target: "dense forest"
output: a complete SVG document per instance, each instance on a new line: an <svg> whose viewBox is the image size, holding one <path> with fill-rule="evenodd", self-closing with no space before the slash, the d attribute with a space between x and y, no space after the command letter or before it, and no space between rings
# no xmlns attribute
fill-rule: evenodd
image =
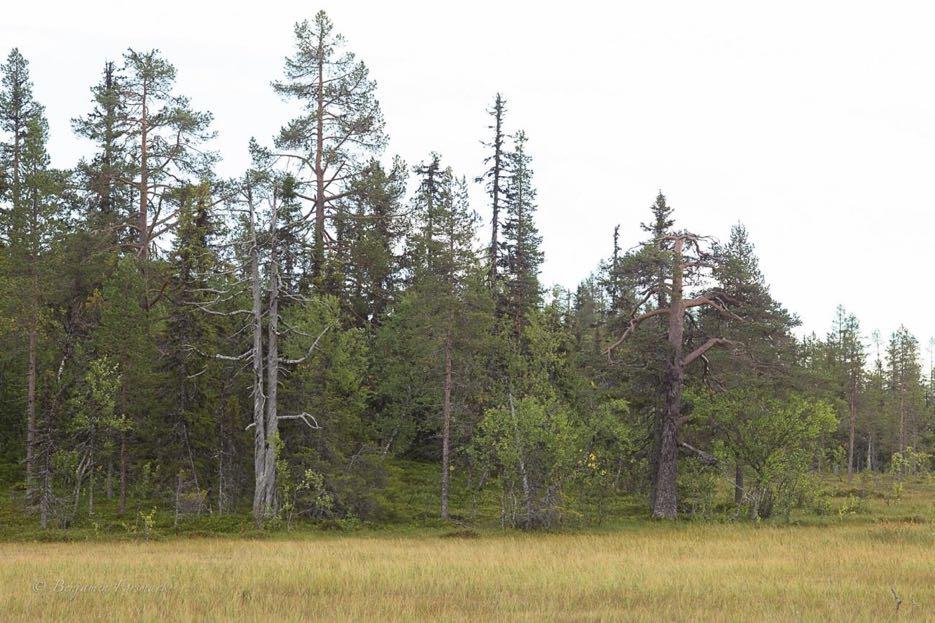
<svg viewBox="0 0 935 623"><path fill-rule="evenodd" d="M13 48L0 71L0 480L40 527L66 527L94 514L102 499L132 517L156 505L179 514L251 514L259 526L294 520L387 520L385 466L398 460L435 466L438 516L443 520L472 518L479 498L496 501L503 526L546 528L583 516L601 518L620 494L643 501L647 515L666 519L710 511L719 488L733 490L729 511L746 518L782 517L798 506L820 505L820 474L929 471L935 444L935 378L915 336L903 329L881 337L841 307L829 311L830 333L802 337L797 316L774 299L743 224L724 232L686 232L662 191L643 206L619 206L623 227L644 232L641 245L621 249L619 229L595 233L594 245L606 245L606 259L572 291L540 282L541 238L536 223L537 203L534 154L539 137L525 135L501 94L492 94L488 126L476 132L488 155L473 171L453 171L438 152L413 163L385 156L387 139L375 81L323 12L294 26L294 49L270 87L296 108L277 135L250 141L251 167L232 180L216 174L212 118L175 89L176 68L157 51L126 50L121 59L106 61L72 130L94 148L71 170L51 168L44 108L33 96L28 60ZM455 481L475 502L453 504ZM484 204L471 205L471 188L484 188Z"/></svg>

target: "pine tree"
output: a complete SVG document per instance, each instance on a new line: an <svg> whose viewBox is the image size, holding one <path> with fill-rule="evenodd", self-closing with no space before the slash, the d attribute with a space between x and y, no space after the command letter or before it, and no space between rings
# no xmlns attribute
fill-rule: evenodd
<svg viewBox="0 0 935 623"><path fill-rule="evenodd" d="M62 199L67 177L65 173L51 169L47 151L48 127L42 107L32 100L27 61L14 48L3 68L2 90L0 94L0 121L8 139L2 143L2 160L6 174L2 191L8 207L2 212L2 230L6 245L5 264L10 276L9 285L16 294L16 305L12 315L26 341L26 376L25 380L26 444L25 476L27 500L32 501L37 475L36 457L38 449L37 412L38 408L41 349L40 341L41 321L50 290L50 280L54 273L50 260L53 246L62 234L65 208Z"/></svg>
<svg viewBox="0 0 935 623"><path fill-rule="evenodd" d="M697 330L690 333L689 340L694 343L704 342L714 334L742 347L742 356L715 350L705 356L708 366L700 381L714 394L743 390L759 396L780 396L789 392L795 384L792 378L796 343L791 331L799 322L771 296L752 242L745 227L738 224L732 227L727 244L716 244L712 253L717 260L713 273L716 290L730 297L730 315L715 308L704 308L697 323ZM738 429L745 424L738 418L737 428L720 426L720 430L707 430L703 423L701 429L692 432L704 441L713 433L719 440L739 438ZM735 503L739 505L744 501L744 467L742 452L738 452L734 467ZM701 444L693 439L691 443Z"/></svg>
<svg viewBox="0 0 935 623"><path fill-rule="evenodd" d="M667 270L665 253L662 251L666 236L671 233L674 222L672 216L673 208L668 205L664 194L660 190L651 208L653 219L650 223L641 224L641 228L650 234L650 243L656 250L656 255L652 259L656 266L657 278L656 299L658 308L666 307L666 292L663 282Z"/></svg>
<svg viewBox="0 0 935 623"><path fill-rule="evenodd" d="M361 158L380 152L385 144L384 123L379 103L375 95L376 86L365 64L345 49L345 39L335 32L333 23L324 11L319 11L311 22L303 20L294 26L296 52L285 60L285 79L273 83L274 90L280 95L298 100L302 104L303 112L283 126L276 140L276 145L312 175L296 179L295 196L311 203L314 222L311 264L311 280L319 286L325 271L325 249L329 223L343 207L339 201L352 193L351 184L363 163Z"/></svg>
<svg viewBox="0 0 935 623"><path fill-rule="evenodd" d="M843 306L838 305L832 330L828 337L829 353L832 358L832 365L841 394L847 403L848 415L848 440L847 471L849 480L855 468L856 433L858 409L858 400L864 379L864 368L866 357L860 333L860 325L856 316L847 313Z"/></svg>
<svg viewBox="0 0 935 623"><path fill-rule="evenodd" d="M210 114L193 110L187 98L173 93L177 70L156 50L141 52L130 49L124 54L124 63L116 89L119 94L118 102L106 101L113 95L103 90L105 119L99 121L95 112L78 125L79 131L106 139L111 131L124 145L130 158L128 183L137 203L136 215L127 224L137 233L132 245L143 260L150 257L155 242L174 228L179 208L177 193L191 175L197 179L207 177L216 156L201 146L214 135L209 129L212 118ZM106 119L106 113L114 114L115 119Z"/></svg>
<svg viewBox="0 0 935 623"><path fill-rule="evenodd" d="M921 367L919 359L918 341L903 325L891 335L886 354L887 362L887 388L896 411L894 415L896 436L895 450L901 452L912 446L916 436L918 420L921 410L923 397Z"/></svg>
<svg viewBox="0 0 935 623"><path fill-rule="evenodd" d="M0 178L0 192L9 202L11 211L18 209L23 201L23 185L24 181L23 162L23 151L29 123L42 110L32 97L32 83L29 75L28 62L16 47L9 53L6 63L0 67L2 78L0 85L0 129L6 136L0 152L3 172Z"/></svg>

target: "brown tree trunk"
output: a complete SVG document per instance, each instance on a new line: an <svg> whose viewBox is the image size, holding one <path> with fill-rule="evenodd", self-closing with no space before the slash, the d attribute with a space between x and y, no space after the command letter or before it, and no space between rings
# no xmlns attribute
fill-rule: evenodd
<svg viewBox="0 0 935 623"><path fill-rule="evenodd" d="M147 99L148 95L146 82L144 80L141 101L141 115L140 126L141 134L140 157L139 205L140 249L139 256L144 259L148 258L149 248L148 201L148 152Z"/></svg>
<svg viewBox="0 0 935 623"><path fill-rule="evenodd" d="M35 467L36 425L37 362L37 320L34 313L30 323L28 339L27 393L26 417L27 421L26 462L26 503L31 505L34 495Z"/></svg>
<svg viewBox="0 0 935 623"><path fill-rule="evenodd" d="M653 509L653 518L674 519L677 514L677 464L678 432L684 375L684 365L682 351L682 346L684 335L684 310L682 297L683 279L682 254L683 241L680 237L674 241L673 275L668 317L668 338L669 358L666 372L664 405L662 415L661 432Z"/></svg>
<svg viewBox="0 0 935 623"><path fill-rule="evenodd" d="M449 500L450 470L450 444L451 410L452 366L451 330L449 326L446 331L444 351L444 372L443 405L442 454L441 501L441 517L446 521L449 517L449 510L448 506Z"/></svg>
<svg viewBox="0 0 935 623"><path fill-rule="evenodd" d="M735 467L734 490L734 497L735 505L741 505L743 502L744 484L744 480L742 467L738 462Z"/></svg>
<svg viewBox="0 0 935 623"><path fill-rule="evenodd" d="M852 479L854 469L855 449L856 423L857 411L856 397L852 389L849 399L849 432L848 461L847 474L849 483Z"/></svg>
<svg viewBox="0 0 935 623"><path fill-rule="evenodd" d="M113 460L112 455L108 460L107 467L105 485L105 495L108 500L112 500L114 496L113 489Z"/></svg>
<svg viewBox="0 0 935 623"><path fill-rule="evenodd" d="M120 466L119 499L118 506L120 515L124 515L126 508L127 477L128 451L127 445L126 432L121 431L120 440Z"/></svg>
<svg viewBox="0 0 935 623"><path fill-rule="evenodd" d="M905 452L907 446L906 423L904 400L904 396L900 392L899 409L899 452Z"/></svg>

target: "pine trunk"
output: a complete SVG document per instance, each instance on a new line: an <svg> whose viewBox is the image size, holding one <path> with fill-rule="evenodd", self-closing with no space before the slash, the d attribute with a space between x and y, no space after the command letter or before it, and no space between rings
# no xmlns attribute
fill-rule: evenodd
<svg viewBox="0 0 935 623"><path fill-rule="evenodd" d="M735 467L734 490L734 497L735 505L741 505L743 502L744 484L744 480L742 467L738 462Z"/></svg>
<svg viewBox="0 0 935 623"><path fill-rule="evenodd" d="M854 469L856 430L856 421L857 413L856 396L852 390L850 395L849 406L849 434L848 457L848 466L847 471L848 481L850 482L852 478Z"/></svg>
<svg viewBox="0 0 935 623"><path fill-rule="evenodd" d="M32 504L34 495L36 428L37 361L37 322L34 314L31 320L28 338L27 394L26 414L27 418L26 463L26 504Z"/></svg>
<svg viewBox="0 0 935 623"><path fill-rule="evenodd" d="M140 257L144 259L148 258L149 248L148 199L149 194L148 183L148 138L147 99L148 95L146 81L143 82L140 127L141 134L140 155L139 206L139 217Z"/></svg>
<svg viewBox="0 0 935 623"><path fill-rule="evenodd" d="M684 334L684 310L682 296L683 279L682 256L683 241L679 238L675 240L671 298L668 317L668 341L669 357L666 370L664 406L662 414L660 442L653 505L653 518L674 519L677 515L677 464L678 432L684 375L684 365L682 353L682 345Z"/></svg>
<svg viewBox="0 0 935 623"><path fill-rule="evenodd" d="M441 501L441 517L446 521L449 517L449 510L448 506L449 500L450 470L450 445L451 411L452 365L451 331L450 326L446 331L444 351L444 372L443 407L442 454Z"/></svg>

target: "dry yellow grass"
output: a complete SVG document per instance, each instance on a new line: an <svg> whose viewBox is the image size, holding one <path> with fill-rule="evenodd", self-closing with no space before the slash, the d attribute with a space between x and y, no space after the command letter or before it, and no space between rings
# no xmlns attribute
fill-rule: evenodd
<svg viewBox="0 0 935 623"><path fill-rule="evenodd" d="M143 543L0 543L0 620L129 621L496 620L662 620L740 621L745 620L935 620L935 530L931 524L896 524L758 528L750 525L651 525L609 534L573 535L504 535L467 539L424 537L347 536L263 541L196 539ZM898 613L893 590L901 601Z"/></svg>

